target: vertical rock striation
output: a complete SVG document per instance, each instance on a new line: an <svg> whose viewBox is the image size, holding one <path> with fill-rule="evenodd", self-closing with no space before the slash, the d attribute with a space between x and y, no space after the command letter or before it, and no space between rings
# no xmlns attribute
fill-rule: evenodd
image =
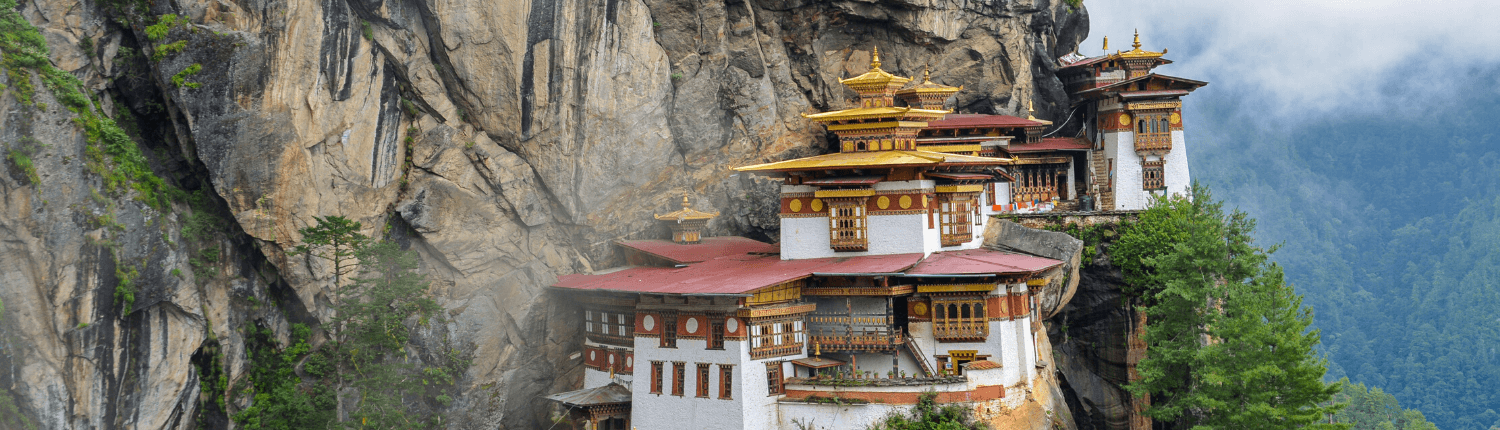
<svg viewBox="0 0 1500 430"><path fill-rule="evenodd" d="M568 309L543 292L558 275L614 265L613 239L663 236L647 215L673 206L684 193L698 196L700 206L727 214L709 225L710 233L776 237L777 217L758 205L775 195L775 182L733 174L732 166L826 151L828 135L798 114L846 107L852 96L836 79L865 70L872 47L883 50L886 70L913 75L930 66L935 80L967 88L955 102L959 111L1016 114L1032 99L1044 118L1065 115L1067 99L1054 75L1055 58L1072 50L1086 33L1087 13L1060 2L924 0L833 1L545 0L482 2L442 0L188 0L139 3L150 11L128 26L115 15L121 1L41 0L21 5L22 14L46 36L54 65L84 80L110 112L133 112L153 171L179 188L208 190L212 211L233 224L209 241L183 238L187 205L156 209L124 193L91 194L103 182L84 165L88 139L44 89L36 92L43 107L28 107L6 94L0 135L9 149L28 136L46 144L35 158L41 178L33 182L10 164L0 179L0 346L0 388L38 428L189 428L198 422L203 371L191 362L210 343L222 354L231 386L244 375L246 346L240 328L253 324L285 335L291 322L313 323L326 314L329 267L285 253L315 216L340 215L362 222L373 236L399 225L403 242L418 250L449 318L420 341L426 349L455 346L473 360L460 382L463 395L446 411L452 428L536 428L545 418L539 395L571 387L581 372L568 354L577 348L576 328L553 316ZM136 300L128 314L113 298L120 262L136 270ZM185 20L155 41L144 28L170 12ZM189 263L210 247L223 256L208 272Z"/></svg>

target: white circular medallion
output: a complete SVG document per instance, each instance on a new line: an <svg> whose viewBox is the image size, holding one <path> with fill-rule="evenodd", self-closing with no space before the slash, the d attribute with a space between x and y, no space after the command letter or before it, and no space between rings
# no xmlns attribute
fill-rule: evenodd
<svg viewBox="0 0 1500 430"><path fill-rule="evenodd" d="M591 350L590 352L589 350L589 360L592 361L596 360L596 352Z"/></svg>
<svg viewBox="0 0 1500 430"><path fill-rule="evenodd" d="M696 333L699 325L697 318L690 318L685 322L686 333Z"/></svg>
<svg viewBox="0 0 1500 430"><path fill-rule="evenodd" d="M735 318L728 318L726 322L726 328L728 332L737 332L739 327L739 321Z"/></svg>
<svg viewBox="0 0 1500 430"><path fill-rule="evenodd" d="M654 317L651 315L645 315L642 322L643 327L646 331L650 331L654 330Z"/></svg>
<svg viewBox="0 0 1500 430"><path fill-rule="evenodd" d="M627 356L626 361L626 367L632 367L633 369L633 357Z"/></svg>
<svg viewBox="0 0 1500 430"><path fill-rule="evenodd" d="M608 364L613 365L615 362L615 355L611 353L608 357Z"/></svg>

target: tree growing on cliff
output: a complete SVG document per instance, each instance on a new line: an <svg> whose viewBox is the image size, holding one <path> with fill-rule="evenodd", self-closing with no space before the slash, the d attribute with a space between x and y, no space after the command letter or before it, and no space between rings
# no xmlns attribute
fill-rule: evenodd
<svg viewBox="0 0 1500 430"><path fill-rule="evenodd" d="M1285 281L1281 268L1268 260L1269 251L1253 245L1254 221L1238 210L1227 214L1206 188L1195 184L1189 197L1170 197L1159 200L1127 229L1112 250L1112 261L1124 270L1138 304L1147 317L1145 358L1138 364L1141 379L1126 386L1135 395L1151 394L1152 403L1145 413L1153 419L1174 423L1177 428L1226 429L1285 429L1321 426L1317 423L1343 406L1328 402L1341 386L1322 383L1327 363L1313 354L1320 334L1308 330L1313 314L1301 305L1301 298Z"/></svg>
<svg viewBox="0 0 1500 430"><path fill-rule="evenodd" d="M347 356L345 345L349 340L347 326L351 319L346 302L358 302L357 292L346 280L358 267L358 254L369 242L369 238L361 233L362 224L341 216L315 217L316 225L301 229L302 243L296 246L290 254L320 258L333 266L333 284L327 296L332 313L328 321L323 327L329 343L324 347L337 364L332 367L337 421L343 421L347 415L344 410L345 403L344 399L346 384L350 378L345 376L350 366L340 365L345 361L338 358Z"/></svg>

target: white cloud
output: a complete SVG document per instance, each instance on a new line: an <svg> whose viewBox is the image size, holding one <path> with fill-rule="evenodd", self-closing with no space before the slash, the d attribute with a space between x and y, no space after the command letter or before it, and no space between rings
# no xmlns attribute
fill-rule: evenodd
<svg viewBox="0 0 1500 430"><path fill-rule="evenodd" d="M1214 94L1242 97L1242 108L1273 112L1262 117L1308 117L1333 112L1413 111L1440 100L1474 69L1500 67L1500 5L1482 1L1459 2L1270 0L1254 1L1154 0L1150 1L1084 0L1092 21L1089 39L1079 48L1084 55L1099 55L1102 36L1110 36L1110 51L1130 49L1132 31L1139 28L1145 50L1171 49L1167 57L1177 62L1157 70L1165 74L1210 81Z"/></svg>

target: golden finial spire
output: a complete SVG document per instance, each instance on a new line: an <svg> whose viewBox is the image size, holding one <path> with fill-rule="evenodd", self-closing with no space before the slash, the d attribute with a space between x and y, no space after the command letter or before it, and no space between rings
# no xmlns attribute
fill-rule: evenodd
<svg viewBox="0 0 1500 430"><path fill-rule="evenodd" d="M691 208L692 204L690 203L689 198L686 194L685 196L684 194L683 199L681 204L682 208L687 209Z"/></svg>
<svg viewBox="0 0 1500 430"><path fill-rule="evenodd" d="M873 48L872 53L871 70L876 70L880 68L881 64L878 51L878 46Z"/></svg>
<svg viewBox="0 0 1500 430"><path fill-rule="evenodd" d="M1142 45L1139 38L1139 33L1138 28L1135 32L1135 35L1133 45L1132 45L1134 49L1140 49Z"/></svg>
<svg viewBox="0 0 1500 430"><path fill-rule="evenodd" d="M1108 36L1104 36L1103 39L1103 47L1102 49L1107 52L1108 50Z"/></svg>
<svg viewBox="0 0 1500 430"><path fill-rule="evenodd" d="M930 64L924 66L924 83L928 82L932 82L930 80Z"/></svg>

